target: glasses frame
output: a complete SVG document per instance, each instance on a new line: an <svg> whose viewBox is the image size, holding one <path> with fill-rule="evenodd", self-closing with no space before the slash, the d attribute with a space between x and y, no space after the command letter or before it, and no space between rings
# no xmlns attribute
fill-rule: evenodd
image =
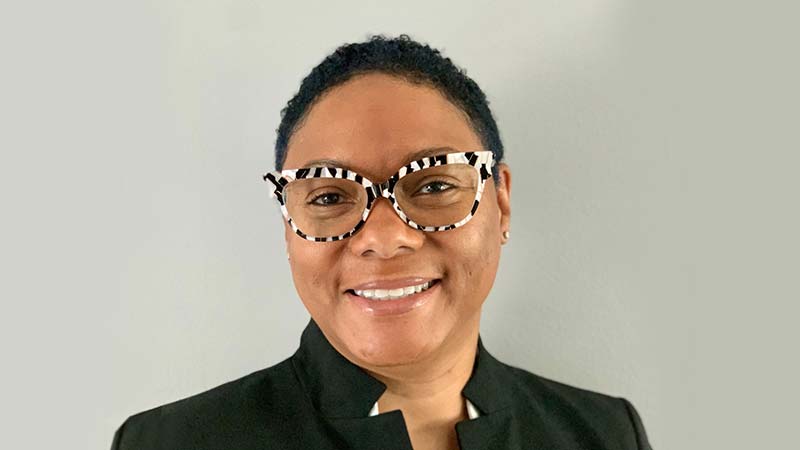
<svg viewBox="0 0 800 450"><path fill-rule="evenodd" d="M263 180L271 182L274 188L269 195L277 200L284 218L297 235L307 240L315 242L332 242L342 240L355 234L363 227L376 200L381 197L389 200L394 210L407 225L417 230L430 232L451 230L465 225L474 216L480 203L486 180L492 177L492 169L495 164L492 151L469 151L465 152L455 152L425 157L407 164L383 183L377 183L351 170L337 167L319 166L268 172L262 176ZM409 218L400 207L394 193L395 186L402 178L412 173L428 168L449 164L466 164L471 166L478 172L479 180L473 205L467 216L453 224L433 227L419 225ZM327 237L311 236L306 234L296 226L289 213L283 198L284 190L289 183L297 179L334 178L351 180L360 184L366 190L367 200L359 222L349 231L337 236Z"/></svg>

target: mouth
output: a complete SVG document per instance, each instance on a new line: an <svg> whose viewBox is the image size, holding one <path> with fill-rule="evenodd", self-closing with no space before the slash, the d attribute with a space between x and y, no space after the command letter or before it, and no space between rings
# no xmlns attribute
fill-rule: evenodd
<svg viewBox="0 0 800 450"><path fill-rule="evenodd" d="M440 282L438 278L423 283L399 287L391 289L349 289L346 292L361 298L378 301L390 301L403 299L428 290Z"/></svg>
<svg viewBox="0 0 800 450"><path fill-rule="evenodd" d="M351 301L345 302L360 313L373 317L395 317L407 314L420 309L429 304L433 304L432 299L438 298L440 289L441 279L430 279L416 277L400 280L377 282L372 282L360 285L345 291L346 298Z"/></svg>

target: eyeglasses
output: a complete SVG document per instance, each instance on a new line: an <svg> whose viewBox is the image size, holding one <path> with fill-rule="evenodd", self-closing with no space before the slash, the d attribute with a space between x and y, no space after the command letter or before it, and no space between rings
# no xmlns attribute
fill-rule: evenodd
<svg viewBox="0 0 800 450"><path fill-rule="evenodd" d="M269 172L263 175L264 181L269 181L275 186L271 195L279 203L282 214L296 234L309 241L330 242L350 237L363 227L376 200L381 197L389 199L394 210L405 223L415 229L429 232L450 230L465 225L476 213L486 181L491 175L494 160L491 150L450 153L427 157L407 164L383 183L376 183L353 171L337 167L311 167Z"/></svg>

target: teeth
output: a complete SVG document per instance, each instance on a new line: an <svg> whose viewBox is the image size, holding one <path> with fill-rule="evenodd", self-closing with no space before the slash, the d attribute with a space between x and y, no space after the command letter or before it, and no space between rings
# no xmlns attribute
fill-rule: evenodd
<svg viewBox="0 0 800 450"><path fill-rule="evenodd" d="M354 293L359 296L369 299L380 300L393 300L401 298L421 292L430 288L434 281L430 281L423 284L401 288L388 290L387 289L361 290L354 290Z"/></svg>

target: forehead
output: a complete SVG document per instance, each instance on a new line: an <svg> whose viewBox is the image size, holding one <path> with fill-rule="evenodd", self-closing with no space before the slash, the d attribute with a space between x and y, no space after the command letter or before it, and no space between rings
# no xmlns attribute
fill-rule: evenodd
<svg viewBox="0 0 800 450"><path fill-rule="evenodd" d="M386 178L423 150L446 148L459 151L482 150L480 140L471 127L466 114L448 100L436 88L415 84L393 76L382 74L369 74L356 77L324 94L311 109L290 140L284 169L303 167L317 161L335 162L377 180Z"/></svg>

